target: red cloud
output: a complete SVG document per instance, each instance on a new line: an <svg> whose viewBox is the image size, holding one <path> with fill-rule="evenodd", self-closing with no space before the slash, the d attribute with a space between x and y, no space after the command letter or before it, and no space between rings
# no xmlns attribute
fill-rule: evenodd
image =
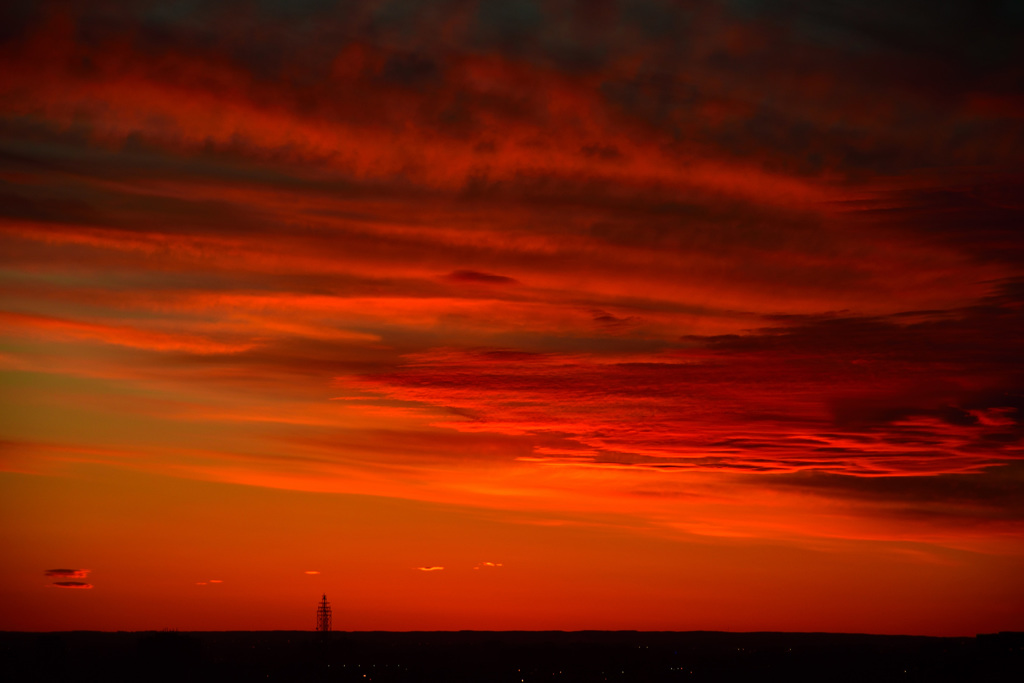
<svg viewBox="0 0 1024 683"><path fill-rule="evenodd" d="M77 578L86 578L91 571L90 569L49 569L44 572L45 576L50 577Z"/></svg>
<svg viewBox="0 0 1024 683"><path fill-rule="evenodd" d="M50 584L55 587L70 589L91 589L95 586L91 584L83 582L71 581L61 581Z"/></svg>
<svg viewBox="0 0 1024 683"><path fill-rule="evenodd" d="M846 41L801 40L798 30L701 11L655 36L626 16L609 18L607 31L587 24L526 46L559 45L558 54L524 52L500 40L485 50L458 20L399 30L402 40L352 41L348 36L387 36L378 17L343 34L296 32L277 19L259 35L282 61L270 72L247 58L232 30L197 39L183 26L216 25L216 18L166 26L167 49L126 38L139 28L130 11L110 33L79 30L98 25L88 3L54 12L0 47L0 97L8 147L0 225L4 301L18 302L0 315L5 337L19 337L0 358L3 367L137 384L130 401L94 395L117 425L126 410L153 419L218 423L216 446L196 432L193 452L154 429L118 454L89 444L37 447L49 459L89 459L268 486L358 490L431 499L543 493L580 503L550 480L584 497L588 485L645 478L636 489L649 498L673 494L654 482L714 474L870 498L866 481L984 476L1021 458L1020 280L1021 240L1019 97L996 91L1015 79L989 65L979 79L930 49L911 64ZM878 484L877 490L924 501L926 490ZM273 458L261 450L269 437L286 450ZM64 405L75 397L56 395L38 399Z"/></svg>
<svg viewBox="0 0 1024 683"><path fill-rule="evenodd" d="M868 477L972 472L1022 458L1018 412L1019 389L988 364L991 359L1014 359L1016 346L1024 340L1024 328L999 319L1002 336L994 335L985 317L964 310L957 321L941 316L907 325L899 319L866 321L861 319L795 320L788 326L735 337L692 339L693 347L643 357L487 352L445 350L409 356L407 366L388 374L344 379L352 385L397 400L426 404L461 416L438 423L463 432L492 432L511 435L561 435L565 445L538 445L527 461L579 467L617 467L775 473L810 470ZM944 364L946 375L942 381L921 374L923 360ZM967 354L960 350L966 336L975 344ZM928 347L913 345L921 334L928 334Z"/></svg>
<svg viewBox="0 0 1024 683"><path fill-rule="evenodd" d="M119 326L0 311L0 320L11 329L18 329L29 335L60 338L72 338L101 341L105 343L157 351L183 351L202 354L213 353L234 353L253 347L251 343L226 344L196 336L146 330L125 326Z"/></svg>
<svg viewBox="0 0 1024 683"><path fill-rule="evenodd" d="M157 57L119 43L81 44L66 18L38 28L36 36L7 52L0 92L8 94L8 115L40 115L58 128L74 120L90 122L97 137L118 140L137 135L173 151L193 151L210 145L224 149L241 147L249 156L264 157L285 154L293 161L339 170L357 177L387 179L399 173L428 187L460 190L465 187L528 183L531 176L588 179L618 187L665 184L755 198L773 204L815 202L828 196L819 186L793 173L765 172L759 160L747 161L717 150L665 145L661 128L627 113L601 88L607 80L628 81L637 77L635 66L614 64L585 78L543 65L468 49L437 59L439 78L430 95L386 75L408 55L378 46L350 43L338 52L327 87L307 88L291 81L270 82L248 71L225 52L182 50ZM701 134L708 121L683 118L671 123ZM465 110L470 124L454 128L445 121L459 108ZM93 65L88 79L75 66L84 58Z"/></svg>

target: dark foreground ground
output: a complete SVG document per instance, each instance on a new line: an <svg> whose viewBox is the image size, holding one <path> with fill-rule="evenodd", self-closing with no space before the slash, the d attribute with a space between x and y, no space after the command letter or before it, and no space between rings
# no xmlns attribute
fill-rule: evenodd
<svg viewBox="0 0 1024 683"><path fill-rule="evenodd" d="M298 681L425 681L514 683L584 681L1004 681L1024 682L1024 633L1005 633L966 638L943 638L826 634L684 632L501 632L331 633L325 638L310 632L121 632L5 633L0 633L0 680L9 681Z"/></svg>

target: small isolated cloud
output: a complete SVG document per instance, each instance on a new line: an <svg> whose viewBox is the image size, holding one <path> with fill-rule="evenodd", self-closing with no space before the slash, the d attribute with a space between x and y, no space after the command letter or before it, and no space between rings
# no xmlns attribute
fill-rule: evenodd
<svg viewBox="0 0 1024 683"><path fill-rule="evenodd" d="M315 570L308 570L304 572L307 575L318 575L322 572Z"/></svg>
<svg viewBox="0 0 1024 683"><path fill-rule="evenodd" d="M93 585L88 583L76 581L59 581L51 584L52 586L60 588L79 589L92 589Z"/></svg>
<svg viewBox="0 0 1024 683"><path fill-rule="evenodd" d="M224 583L223 582L222 580L212 579L208 582L214 584Z"/></svg>
<svg viewBox="0 0 1024 683"><path fill-rule="evenodd" d="M204 586L207 585L207 582L196 582L196 585L200 586Z"/></svg>
<svg viewBox="0 0 1024 683"><path fill-rule="evenodd" d="M483 562L474 567L475 571L483 568L496 568L504 566L500 563L488 562Z"/></svg>
<svg viewBox="0 0 1024 683"><path fill-rule="evenodd" d="M86 578L91 571L90 569L48 569L43 573L48 577L56 577L72 579Z"/></svg>
<svg viewBox="0 0 1024 683"><path fill-rule="evenodd" d="M603 310L595 309L591 311L591 315L594 322L608 329L627 327L638 321L635 317L631 316L625 317L618 317Z"/></svg>
<svg viewBox="0 0 1024 683"><path fill-rule="evenodd" d="M441 566L424 566L416 568L420 571L429 572L437 571L441 571L445 568Z"/></svg>
<svg viewBox="0 0 1024 683"><path fill-rule="evenodd" d="M509 277L488 273L470 270L456 270L447 275L447 279L454 282L497 285L507 285L520 284L517 280Z"/></svg>

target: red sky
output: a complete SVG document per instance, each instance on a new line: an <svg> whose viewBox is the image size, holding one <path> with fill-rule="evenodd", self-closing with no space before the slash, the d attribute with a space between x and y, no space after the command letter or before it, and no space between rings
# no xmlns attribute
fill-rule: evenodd
<svg viewBox="0 0 1024 683"><path fill-rule="evenodd" d="M1024 628L1024 175L1024 16L1010 4L773 2L361 0L353 3L5 2L0 24L0 478L0 629L312 629L319 594L327 592L341 629L523 629L793 630L956 635Z"/></svg>

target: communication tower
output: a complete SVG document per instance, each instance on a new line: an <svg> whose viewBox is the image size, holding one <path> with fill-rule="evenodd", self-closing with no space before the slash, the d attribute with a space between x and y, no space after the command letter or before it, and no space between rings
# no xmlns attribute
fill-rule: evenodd
<svg viewBox="0 0 1024 683"><path fill-rule="evenodd" d="M321 601L318 605L317 612L316 631L321 632L330 632L332 629L332 615L330 603L326 599L326 594L324 594Z"/></svg>

